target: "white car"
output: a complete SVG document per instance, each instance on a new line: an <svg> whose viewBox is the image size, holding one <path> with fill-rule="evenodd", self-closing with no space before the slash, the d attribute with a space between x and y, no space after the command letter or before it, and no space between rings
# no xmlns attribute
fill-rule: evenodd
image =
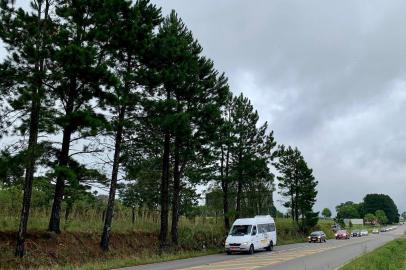
<svg viewBox="0 0 406 270"><path fill-rule="evenodd" d="M247 252L252 255L256 250L266 249L265 250L271 251L276 244L277 239L276 232L276 228L274 220L269 214L265 216L256 216L253 218L244 218L235 220L231 228L228 236L225 242L225 250L229 255L235 252Z"/></svg>
<svg viewBox="0 0 406 270"><path fill-rule="evenodd" d="M361 236L368 236L369 232L368 234L368 230L361 230Z"/></svg>

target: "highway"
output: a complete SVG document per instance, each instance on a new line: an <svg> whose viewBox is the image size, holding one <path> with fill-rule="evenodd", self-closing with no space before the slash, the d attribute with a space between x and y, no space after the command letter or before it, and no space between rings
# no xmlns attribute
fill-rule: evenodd
<svg viewBox="0 0 406 270"><path fill-rule="evenodd" d="M253 255L232 255L220 254L154 264L123 268L119 270L167 270L171 269L188 270L248 270L252 269L261 270L265 269L280 270L321 270L336 269L356 257L374 249L394 239L402 236L405 232L406 226L400 226L395 230L374 235L372 233L368 236L346 240L329 240L325 243L303 243L279 246L276 246L272 252L257 252Z"/></svg>

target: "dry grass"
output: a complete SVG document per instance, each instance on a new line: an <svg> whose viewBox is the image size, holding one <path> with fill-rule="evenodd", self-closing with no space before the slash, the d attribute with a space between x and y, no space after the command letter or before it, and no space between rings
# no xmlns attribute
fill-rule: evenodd
<svg viewBox="0 0 406 270"><path fill-rule="evenodd" d="M104 253L99 248L100 235L102 228L102 211L95 209L75 209L68 221L62 221L62 235L56 235L45 232L48 224L49 213L44 210L34 208L31 214L29 226L30 233L27 240L27 256L22 260L14 258L13 254L15 242L15 232L18 226L18 218L14 211L5 211L0 217L0 269L52 268L65 269L102 269L170 260L208 254L222 250L224 240L227 234L223 227L223 220L219 218L197 217L193 219L181 218L179 226L179 247L171 247L164 253L158 253L159 212L151 213L147 211L137 211L136 221L133 225L131 209L118 208L115 214L112 228L111 251ZM278 238L278 245L306 241L306 235L301 234L295 224L289 219L276 219ZM331 222L321 221L315 229L322 229L329 235Z"/></svg>

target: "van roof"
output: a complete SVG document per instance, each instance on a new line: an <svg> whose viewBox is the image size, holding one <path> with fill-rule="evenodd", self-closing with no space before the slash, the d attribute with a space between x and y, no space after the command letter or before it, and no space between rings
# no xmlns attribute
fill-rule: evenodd
<svg viewBox="0 0 406 270"><path fill-rule="evenodd" d="M233 225L253 225L263 223L274 223L274 219L269 215L265 215L267 216L256 216L253 218L244 218L238 219L234 221Z"/></svg>

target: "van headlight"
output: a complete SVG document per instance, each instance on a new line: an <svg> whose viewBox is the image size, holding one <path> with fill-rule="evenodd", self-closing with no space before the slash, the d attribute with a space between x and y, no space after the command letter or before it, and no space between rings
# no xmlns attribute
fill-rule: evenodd
<svg viewBox="0 0 406 270"><path fill-rule="evenodd" d="M243 242L242 245L244 245L244 246L249 244L247 243L249 242Z"/></svg>

